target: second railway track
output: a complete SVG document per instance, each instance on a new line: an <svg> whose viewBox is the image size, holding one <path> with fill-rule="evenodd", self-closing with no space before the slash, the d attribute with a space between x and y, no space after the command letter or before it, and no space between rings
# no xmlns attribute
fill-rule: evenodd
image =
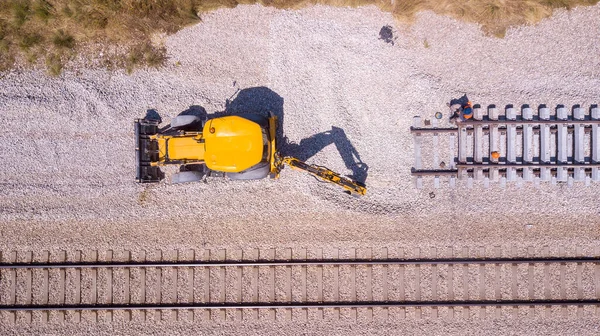
<svg viewBox="0 0 600 336"><path fill-rule="evenodd" d="M293 258L282 259L268 258L227 260L225 252L217 252L218 259L197 260L194 256L187 260L163 261L134 260L130 257L112 261L53 261L3 262L0 266L0 308L3 318L21 321L60 319L81 319L88 315L110 315L110 319L135 319L134 315L144 314L143 319L155 313L171 315L178 319L309 318L349 316L355 318L391 318L409 315L454 315L456 309L466 314L501 316L508 309L538 309L545 314L596 313L596 307L600 306L600 258L593 256L564 257L466 258L365 258L324 259L318 252L312 258L304 252L304 257Z"/></svg>

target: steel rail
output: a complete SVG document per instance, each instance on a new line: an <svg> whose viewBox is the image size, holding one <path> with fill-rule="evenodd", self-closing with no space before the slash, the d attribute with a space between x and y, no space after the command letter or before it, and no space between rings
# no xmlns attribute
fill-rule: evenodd
<svg viewBox="0 0 600 336"><path fill-rule="evenodd" d="M456 176L458 173L458 169L439 170L431 169L433 170L423 169L415 170L417 169L412 169L411 171L411 175L414 176Z"/></svg>
<svg viewBox="0 0 600 336"><path fill-rule="evenodd" d="M436 133L440 134L447 133L457 133L460 129L464 129L468 132L473 132L475 128L471 125L469 126L453 127L443 128L439 128L411 127L409 132L420 134ZM550 133L556 133L558 124L553 124L550 128ZM590 133L592 129L592 125L588 125L583 127L586 133ZM489 133L490 127L488 126L480 126L484 133ZM539 132L541 128L539 124L537 126L533 125L532 130L535 132ZM574 129L574 125L567 125L568 132L572 133ZM497 129L499 131L506 131L508 127L504 126L498 126ZM522 123L516 126L517 130L521 131L523 130Z"/></svg>
<svg viewBox="0 0 600 336"><path fill-rule="evenodd" d="M502 171L511 168L522 169L529 168L534 169L549 168L551 169L564 168L568 169L583 168L587 170L600 167L600 163L591 163L587 164L573 163L529 163L525 164L505 163L473 163L465 164L461 163L456 165L457 169L411 169L411 175L416 176L450 176L457 175L460 170L467 170L467 171L476 169L489 170L495 170Z"/></svg>
<svg viewBox="0 0 600 336"><path fill-rule="evenodd" d="M244 302L208 303L173 303L143 304L122 304L68 305L0 305L0 311L92 311L141 310L179 310L202 309L283 309L330 308L361 308L378 307L382 308L407 307L488 307L517 306L569 306L600 305L600 300L594 299L566 300L548 300L495 300L429 301L379 301L335 302Z"/></svg>
<svg viewBox="0 0 600 336"><path fill-rule="evenodd" d="M552 263L600 263L600 257L572 257L556 258L550 257L548 258L458 258L446 259L442 258L438 259L386 259L380 260L362 259L340 260L276 260L270 261L266 260L248 261L196 261L174 262L167 261L155 262L97 262L93 263L77 262L55 263L0 263L0 269L54 269L58 268L62 269L69 268L144 268L177 267L249 267L272 266L324 266L331 265L335 266L370 265L435 265L446 264L450 265L463 264L522 264L541 263L545 264Z"/></svg>
<svg viewBox="0 0 600 336"><path fill-rule="evenodd" d="M420 128L410 126L410 132L413 133L457 133L459 129L457 128Z"/></svg>
<svg viewBox="0 0 600 336"><path fill-rule="evenodd" d="M503 163L499 164L491 163L492 164L484 163L473 163L465 164L459 163L461 164L456 164L456 167L461 169L478 168L498 169L515 168L569 168L589 168L600 167L600 163L591 163L587 164L577 163L528 163L524 164L512 163Z"/></svg>
<svg viewBox="0 0 600 336"><path fill-rule="evenodd" d="M547 125L557 125L561 124L580 125L589 125L600 124L600 119L580 119L564 119L566 120L552 119L545 120L537 119L527 120L523 119L507 120L509 119L489 120L469 120L460 122L461 125L499 125L503 124L518 125L526 124L527 125L534 125L538 124Z"/></svg>

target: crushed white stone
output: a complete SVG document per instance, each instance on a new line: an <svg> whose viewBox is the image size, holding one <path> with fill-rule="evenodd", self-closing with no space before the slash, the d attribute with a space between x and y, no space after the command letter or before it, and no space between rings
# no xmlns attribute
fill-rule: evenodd
<svg viewBox="0 0 600 336"><path fill-rule="evenodd" d="M448 119L446 103L466 93L474 103L489 104L590 106L599 103L600 5L558 12L535 26L510 29L503 40L483 35L478 26L427 12L420 13L413 26L397 25L391 15L370 7L354 9L317 6L295 11L277 10L257 5L218 10L204 15L202 22L167 38L168 66L158 70L140 70L130 75L98 69L67 71L58 78L48 78L43 72L15 70L0 77L0 251L47 251L104 249L127 250L294 248L413 248L481 246L489 250L495 247L544 247L593 250L598 241L600 183L572 188L544 184L539 188L494 185L486 191L483 187L434 190L430 181L421 191L413 188L410 170L413 163L413 145L409 128L415 115L431 120L439 110ZM166 122L192 105L202 105L208 113L270 110L283 114L283 131L289 143L281 146L283 154L296 155L344 174L358 173L354 161L367 168L368 195L358 200L347 196L334 186L321 183L308 176L286 168L279 180L240 182L220 180L184 185L138 185L134 181L133 119L143 117L147 109L156 109ZM396 40L394 46L379 39L379 31L383 25L392 25Z"/></svg>

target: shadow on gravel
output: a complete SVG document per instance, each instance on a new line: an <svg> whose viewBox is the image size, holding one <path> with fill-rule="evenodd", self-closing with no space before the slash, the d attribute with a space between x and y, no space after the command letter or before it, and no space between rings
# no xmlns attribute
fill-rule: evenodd
<svg viewBox="0 0 600 336"><path fill-rule="evenodd" d="M283 132L284 118L284 111L283 109L284 99L272 90L266 87L254 87L239 90L233 100L227 100L225 113L230 114L253 113L267 116L270 111L278 117L277 136L277 140L279 149L283 155L296 157L304 162L331 144L335 145L347 168L353 172L350 177L364 184L367 178L368 166L361 160L357 150L349 140L343 129L333 126L331 130L317 134L301 140L298 144L290 142Z"/></svg>
<svg viewBox="0 0 600 336"><path fill-rule="evenodd" d="M462 97L458 98L451 99L451 100L449 104L451 106L455 104L459 104L462 106L468 103L470 101L465 93Z"/></svg>
<svg viewBox="0 0 600 336"><path fill-rule="evenodd" d="M268 116L269 112L272 112L278 119L276 139L279 144L285 144L287 141L283 133L284 116L283 109L284 99L272 90L266 87L254 87L243 89L238 91L233 100L227 100L225 113L234 115L237 114L250 113Z"/></svg>
<svg viewBox="0 0 600 336"><path fill-rule="evenodd" d="M382 27L379 33L379 39L382 40L387 43L394 45L394 38L393 34L392 27L388 25Z"/></svg>
<svg viewBox="0 0 600 336"><path fill-rule="evenodd" d="M301 140L299 144L287 143L284 154L292 156L304 161L315 155L327 146L334 143L345 164L346 168L350 169L352 172L351 178L364 184L367 178L368 165L362 161L358 152L348 138L343 129L333 126L330 131L322 132Z"/></svg>
<svg viewBox="0 0 600 336"><path fill-rule="evenodd" d="M154 109L148 109L144 118L142 119L149 120L154 120L159 122L159 124L162 123L162 119L158 112Z"/></svg>

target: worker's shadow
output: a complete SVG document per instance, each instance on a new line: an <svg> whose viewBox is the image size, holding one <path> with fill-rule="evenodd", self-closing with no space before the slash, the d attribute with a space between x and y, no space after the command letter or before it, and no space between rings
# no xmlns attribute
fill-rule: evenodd
<svg viewBox="0 0 600 336"><path fill-rule="evenodd" d="M462 106L466 105L469 101L469 99L465 93L462 97L458 98L451 99L449 106L451 106L455 104L459 104Z"/></svg>
<svg viewBox="0 0 600 336"><path fill-rule="evenodd" d="M277 136L278 148L282 155L295 157L303 161L307 160L331 144L335 145L343 160L347 168L352 171L351 178L364 184L367 178L368 166L361 160L357 150L352 144L345 133L343 129L332 126L332 130L319 133L301 140L299 144L290 142L283 132L284 118L284 111L283 109L284 99L272 90L266 87L254 87L240 90L234 94L233 100L227 100L225 113L231 114L252 113L266 115L271 112L278 117Z"/></svg>

